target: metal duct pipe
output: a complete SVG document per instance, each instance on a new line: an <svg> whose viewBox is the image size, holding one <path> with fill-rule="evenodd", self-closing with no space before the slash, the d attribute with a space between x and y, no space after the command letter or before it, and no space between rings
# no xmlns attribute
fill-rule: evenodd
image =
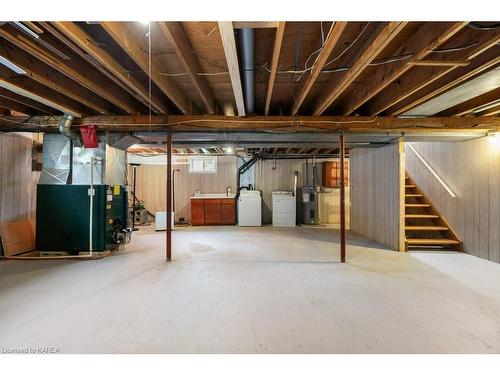
<svg viewBox="0 0 500 375"><path fill-rule="evenodd" d="M242 59L243 81L244 95L246 111L248 113L254 113L254 30L249 28L245 28L240 31L240 42Z"/></svg>
<svg viewBox="0 0 500 375"><path fill-rule="evenodd" d="M80 146L81 144L79 135L71 129L72 121L73 123L74 118L73 116L65 113L62 117L60 122L59 125L59 132L66 137L74 142L75 145Z"/></svg>

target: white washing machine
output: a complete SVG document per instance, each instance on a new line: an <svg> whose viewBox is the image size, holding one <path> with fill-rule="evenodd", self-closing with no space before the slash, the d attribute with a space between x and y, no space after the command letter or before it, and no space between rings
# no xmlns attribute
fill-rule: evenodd
<svg viewBox="0 0 500 375"><path fill-rule="evenodd" d="M296 227L296 198L291 191L274 191L272 194L273 207L272 218L272 225L278 227Z"/></svg>
<svg viewBox="0 0 500 375"><path fill-rule="evenodd" d="M261 192L258 190L248 190L242 189L240 193L238 200L238 226L262 226L261 210L262 204Z"/></svg>

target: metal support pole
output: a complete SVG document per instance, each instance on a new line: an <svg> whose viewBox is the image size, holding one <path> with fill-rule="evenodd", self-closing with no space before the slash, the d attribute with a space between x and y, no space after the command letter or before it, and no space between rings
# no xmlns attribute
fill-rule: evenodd
<svg viewBox="0 0 500 375"><path fill-rule="evenodd" d="M167 262L171 261L171 243L172 221L172 158L172 133L169 128L167 135L167 178L166 185L167 185L166 198L166 260Z"/></svg>
<svg viewBox="0 0 500 375"><path fill-rule="evenodd" d="M133 211L132 226L132 231L135 231L136 211L136 202L137 204L136 197L136 172L137 166L133 166L133 208L132 213Z"/></svg>
<svg viewBox="0 0 500 375"><path fill-rule="evenodd" d="M345 146L344 135L341 130L339 138L340 158L340 253L341 263L345 263L346 251L346 247L345 208L345 171L344 173L345 165Z"/></svg>

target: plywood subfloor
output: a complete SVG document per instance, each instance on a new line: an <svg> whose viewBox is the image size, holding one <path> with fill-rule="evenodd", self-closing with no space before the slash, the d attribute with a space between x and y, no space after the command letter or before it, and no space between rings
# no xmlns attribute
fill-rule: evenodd
<svg viewBox="0 0 500 375"><path fill-rule="evenodd" d="M115 255L97 261L0 261L0 347L54 346L64 353L500 353L500 265L462 253L448 252L396 253L353 234L349 235L348 264L338 264L338 233L335 229L303 227L295 229L279 228L199 227L177 229L173 235L174 249L172 263L164 263L164 235L145 228L135 234L132 243Z"/></svg>

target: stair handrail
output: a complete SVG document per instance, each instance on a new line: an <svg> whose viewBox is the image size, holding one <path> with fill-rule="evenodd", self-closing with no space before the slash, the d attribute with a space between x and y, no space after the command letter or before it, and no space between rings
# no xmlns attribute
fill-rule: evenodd
<svg viewBox="0 0 500 375"><path fill-rule="evenodd" d="M456 195L451 189L443 180L434 170L425 160L420 154L411 144L407 143L408 147L413 151L418 158L431 173L445 189L450 195L453 199L457 196Z"/></svg>

